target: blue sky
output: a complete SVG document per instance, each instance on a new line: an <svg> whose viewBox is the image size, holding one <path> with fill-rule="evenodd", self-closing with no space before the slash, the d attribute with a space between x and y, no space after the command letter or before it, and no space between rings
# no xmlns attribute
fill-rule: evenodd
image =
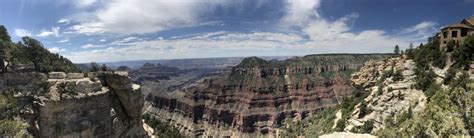
<svg viewBox="0 0 474 138"><path fill-rule="evenodd" d="M474 0L316 0L132 0L0 0L0 24L5 25L16 42L23 36L31 36L42 41L45 46L53 52L59 53L77 63L114 61L216 57L259 56L293 56L323 53L368 53L391 52L394 45L398 44L404 49L411 43L419 44L438 31L440 27L456 22L474 15Z"/></svg>

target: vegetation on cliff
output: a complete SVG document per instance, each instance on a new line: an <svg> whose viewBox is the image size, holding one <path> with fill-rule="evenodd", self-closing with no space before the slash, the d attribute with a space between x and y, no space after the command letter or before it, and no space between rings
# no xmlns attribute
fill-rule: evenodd
<svg viewBox="0 0 474 138"><path fill-rule="evenodd" d="M341 103L336 107L325 109L318 113L313 116L303 120L295 122L286 126L282 128L283 132L282 136L289 137L305 136L312 137L316 137L325 134L333 132L339 132L344 131L345 126L345 122L349 119L356 105L363 102L364 98L368 96L368 93L361 91L354 91L350 97L344 97ZM335 117L336 112L341 112L341 117L335 123L336 115ZM361 132L368 131L361 128Z"/></svg>
<svg viewBox="0 0 474 138"><path fill-rule="evenodd" d="M471 80L473 73L474 36L470 36L462 43L457 45L449 43L447 47L441 47L436 37L430 38L427 44L421 44L420 47L407 49L405 53L398 59L409 60L413 60L414 64L413 75L404 75L412 73L399 70L373 67L373 75L375 80L370 87L374 86L376 91L374 96L386 94L390 95L397 90L399 95L389 96L403 99L404 97L399 90L399 88L395 89L386 85L393 83L398 85L389 85L399 87L399 84L409 84L405 77L412 77L413 82L413 86L403 86L407 88L413 87L413 91L421 91L427 97L426 104L415 113L410 105L406 110L394 114L390 114L381 122L375 122L375 120L364 120L369 118L370 111L374 104L377 105L380 100L372 101L373 98L366 98L370 91L362 92L366 94L352 96L350 100L346 99L336 108L326 110L317 115L302 122L293 124L283 131L294 133L294 135L283 133L288 136L309 136L327 134L335 131L350 131L356 133L370 133L378 136L387 137L414 136L418 137L437 136L444 137L466 135L474 135L474 101L473 80ZM352 116L366 121L360 122L360 126L354 127L350 130L347 129L346 125L351 124L347 119ZM335 115L338 110L342 112L340 119L335 122ZM404 70L411 65L403 63ZM372 104L371 109L366 105ZM385 61L379 61L383 63L390 64ZM375 129L375 124L380 125Z"/></svg>
<svg viewBox="0 0 474 138"><path fill-rule="evenodd" d="M20 113L19 111L20 109L19 102L20 102L18 98L13 97L13 95L16 90L12 88L4 91L0 93L0 136L21 136L23 135L23 131L25 130L27 126L18 118Z"/></svg>
<svg viewBox="0 0 474 138"><path fill-rule="evenodd" d="M7 71L17 71L21 70L28 71L49 72L54 71L75 72L79 71L76 67L71 61L56 53L52 53L45 48L41 42L33 38L29 37L23 37L21 42L14 43L6 30L5 27L0 25L0 48L4 48L4 60L7 62L6 67Z"/></svg>
<svg viewBox="0 0 474 138"><path fill-rule="evenodd" d="M158 137L171 138L179 138L186 137L180 133L178 129L166 123L164 123L152 116L148 114L145 114L143 117L144 120L146 124L147 124L152 128L154 129L154 134L152 135L157 135Z"/></svg>
<svg viewBox="0 0 474 138"><path fill-rule="evenodd" d="M394 116L393 120L386 120L385 128L375 134L382 136L398 136L402 135L409 136L441 136L445 137L453 135L474 135L474 110L472 107L474 103L474 96L473 89L468 85L472 83L467 72L473 60L474 48L474 36L469 36L462 44L447 47L448 49L440 47L438 39L432 38L427 45L422 45L416 49L410 50L408 57L412 59L416 62L416 71L415 69L416 81L415 88L422 90L429 99L426 108L423 112L416 114L405 112ZM433 71L433 67L447 70L445 75L439 76ZM439 83L437 79L443 80Z"/></svg>

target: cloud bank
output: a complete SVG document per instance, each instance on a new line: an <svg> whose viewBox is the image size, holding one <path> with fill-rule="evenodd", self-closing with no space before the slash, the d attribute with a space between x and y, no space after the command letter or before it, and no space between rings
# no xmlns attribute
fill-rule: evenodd
<svg viewBox="0 0 474 138"><path fill-rule="evenodd" d="M283 9L284 13L277 23L272 24L276 28L285 28L291 30L287 32L249 31L238 32L218 31L177 36L167 38L159 37L152 39L145 39L143 34L151 34L175 28L194 26L208 22L202 15L211 14L220 6L235 6L237 1L214 1L180 0L176 1L154 0L146 2L135 0L112 0L108 1L94 0L95 5L91 4L83 4L82 9L92 6L99 7L91 12L83 12L78 20L67 30L79 35L120 36L118 40L106 42L104 38L95 43L90 43L80 46L83 51L70 52L65 55L75 62L87 62L96 61L100 62L129 60L189 58L245 56L271 56L280 55L287 56L326 53L374 53L391 52L395 45L399 45L403 48L407 47L412 42L417 43L424 40L437 31L435 22L426 21L409 27L396 30L400 33L389 33L385 30L372 29L355 31L351 26L361 15L356 13L350 14L338 19L329 19L319 14L321 0L285 0Z"/></svg>

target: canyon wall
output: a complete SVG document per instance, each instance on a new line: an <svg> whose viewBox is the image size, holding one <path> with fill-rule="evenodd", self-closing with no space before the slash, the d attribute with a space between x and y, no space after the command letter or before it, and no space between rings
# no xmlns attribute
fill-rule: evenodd
<svg viewBox="0 0 474 138"><path fill-rule="evenodd" d="M0 80L1 92L8 89L14 91L15 97L19 99L20 115L23 121L28 125L27 130L27 135L38 137L145 137L149 135L143 129L142 115L144 102L143 96L140 92L140 87L131 83L130 79L127 74L122 72L114 73L110 72L90 73L85 78L83 73L73 73L53 72L49 74L30 72L28 73L3 73Z"/></svg>
<svg viewBox="0 0 474 138"><path fill-rule="evenodd" d="M354 70L358 70L366 61L385 58L390 55L314 55L290 58L284 61L268 61L255 57L246 58L238 65L232 68L231 73L225 75L203 78L200 83L189 86L179 91L164 93L151 93L146 99L152 106L148 108L146 112L161 120L176 126L187 135L208 136L240 136L256 134L263 134L278 135L278 127L285 125L289 121L296 121L313 115L326 108L336 106L343 97L350 95L355 88L351 86L350 75Z"/></svg>

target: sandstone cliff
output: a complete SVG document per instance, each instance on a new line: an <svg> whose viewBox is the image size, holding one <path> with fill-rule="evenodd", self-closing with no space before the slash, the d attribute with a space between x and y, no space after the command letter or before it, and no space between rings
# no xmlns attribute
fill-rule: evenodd
<svg viewBox="0 0 474 138"><path fill-rule="evenodd" d="M140 92L140 87L131 83L129 78L126 73L110 73L112 72L90 73L85 78L83 73L73 73L53 72L48 74L29 72L31 73L3 73L0 82L0 91L13 88L15 96L21 101L18 105L21 118L28 125L27 130L27 134L35 137L143 137L148 135L143 129L142 114L142 110L144 102L143 96Z"/></svg>
<svg viewBox="0 0 474 138"><path fill-rule="evenodd" d="M415 65L414 61L403 58L393 58L379 61L368 61L360 71L353 74L351 79L354 86L364 89L370 94L363 100L363 103L357 104L350 118L348 120L344 131L349 131L356 127L361 127L368 121L374 121L372 132L374 132L382 127L385 120L390 116L403 112L407 112L409 109L416 113L424 110L426 105L427 99L423 91L418 90L413 87L415 83L414 79L416 77L414 73ZM393 75L387 75L390 74L396 74L397 72L401 73L398 79ZM365 107L361 107L362 104L366 104Z"/></svg>
<svg viewBox="0 0 474 138"><path fill-rule="evenodd" d="M313 55L309 56L292 58L284 61L268 61L254 57L244 59L241 64L235 66L230 74L221 76L210 77L203 79L201 83L193 85L182 90L169 93L157 93L149 95L146 99L153 105L146 111L165 122L169 122L179 128L187 135L228 136L239 136L253 134L265 134L278 135L276 129L284 124L311 116L326 108L336 106L343 97L350 95L354 89L349 81L350 75L353 71L359 69L367 60L383 58L387 55Z"/></svg>

